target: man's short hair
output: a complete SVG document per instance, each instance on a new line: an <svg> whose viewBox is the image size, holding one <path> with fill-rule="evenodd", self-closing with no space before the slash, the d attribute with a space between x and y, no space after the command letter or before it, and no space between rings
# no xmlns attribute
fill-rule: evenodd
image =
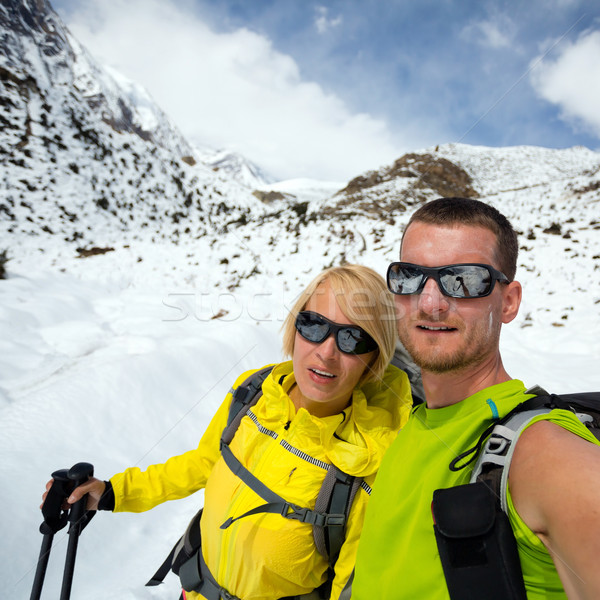
<svg viewBox="0 0 600 600"><path fill-rule="evenodd" d="M283 354L293 357L296 330L295 321L299 312L303 310L314 295L326 292L320 285L328 283L339 306L348 319L365 330L374 339L378 346L377 354L361 378L361 383L380 380L394 353L397 339L397 327L393 296L388 290L384 279L372 269L363 265L348 264L330 268L320 273L302 292L289 312L283 324Z"/></svg>
<svg viewBox="0 0 600 600"><path fill-rule="evenodd" d="M405 230L414 222L450 227L458 225L479 226L490 230L495 234L497 242L495 253L498 268L512 281L516 274L518 251L518 240L517 235L508 219L492 206L478 200L455 197L441 198L423 204L411 217Z"/></svg>

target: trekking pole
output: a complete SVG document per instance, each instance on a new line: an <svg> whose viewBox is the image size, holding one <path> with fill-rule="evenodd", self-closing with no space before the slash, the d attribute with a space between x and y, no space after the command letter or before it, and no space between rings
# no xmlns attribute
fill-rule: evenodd
<svg viewBox="0 0 600 600"><path fill-rule="evenodd" d="M62 469L52 473L53 482L42 508L42 512L44 519L39 529L43 536L42 544L39 556L31 594L29 600L39 600L43 586L54 535L67 524L67 511L62 509L62 502L67 496L67 489L69 481L66 469Z"/></svg>
<svg viewBox="0 0 600 600"><path fill-rule="evenodd" d="M89 522L94 515L95 511L86 511L87 494L73 505L68 517L69 524L68 535L69 537L62 584L60 600L69 600L70 596L79 536L84 528ZM68 471L67 476L73 483L72 489L74 489L88 480L93 474L93 467L91 464L82 462L75 465Z"/></svg>
<svg viewBox="0 0 600 600"><path fill-rule="evenodd" d="M44 520L40 526L40 532L44 535L43 539L31 593L30 600L39 600L41 594L53 541L54 534L70 523L68 534L69 539L61 592L60 600L68 600L70 595L78 537L81 532L94 515L95 511L86 511L87 494L69 509L63 509L63 503L76 486L83 484L93 473L93 466L88 463L78 463L68 470L62 469L52 473L53 482L42 508Z"/></svg>

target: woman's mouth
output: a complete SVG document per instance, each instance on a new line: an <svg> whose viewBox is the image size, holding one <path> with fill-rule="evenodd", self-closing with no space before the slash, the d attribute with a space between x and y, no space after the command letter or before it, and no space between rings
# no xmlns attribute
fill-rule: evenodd
<svg viewBox="0 0 600 600"><path fill-rule="evenodd" d="M313 368L309 368L309 371L317 376L321 378L332 379L336 377L336 375L324 370Z"/></svg>

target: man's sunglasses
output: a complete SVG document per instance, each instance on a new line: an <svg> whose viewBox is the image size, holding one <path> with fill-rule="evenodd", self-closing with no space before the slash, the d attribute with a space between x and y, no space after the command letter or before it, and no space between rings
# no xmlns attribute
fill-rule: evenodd
<svg viewBox="0 0 600 600"><path fill-rule="evenodd" d="M437 267L426 267L414 264L402 262L394 262L389 265L387 273L387 282L388 288L393 294L402 295L420 294L429 278L433 278L437 283L440 290L444 295L455 298L482 298L491 294L496 281L503 283L509 283L508 278L501 272L487 264L470 263L449 265Z"/></svg>
<svg viewBox="0 0 600 600"><path fill-rule="evenodd" d="M358 326L349 324L345 325L336 324L318 313L310 311L301 311L296 318L295 325L297 331L304 339L317 344L324 342L330 335L334 334L337 347L343 353L356 355L363 354L376 350L378 347L376 342L368 333Z"/></svg>

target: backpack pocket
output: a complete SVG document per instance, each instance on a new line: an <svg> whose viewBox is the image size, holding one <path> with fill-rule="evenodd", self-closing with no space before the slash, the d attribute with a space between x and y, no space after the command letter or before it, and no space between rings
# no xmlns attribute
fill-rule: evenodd
<svg viewBox="0 0 600 600"><path fill-rule="evenodd" d="M482 482L478 482L434 491L432 509L436 541L451 600L474 600L484 598L488 600L527 600L516 542L507 516L501 509L499 503L490 489Z"/></svg>

